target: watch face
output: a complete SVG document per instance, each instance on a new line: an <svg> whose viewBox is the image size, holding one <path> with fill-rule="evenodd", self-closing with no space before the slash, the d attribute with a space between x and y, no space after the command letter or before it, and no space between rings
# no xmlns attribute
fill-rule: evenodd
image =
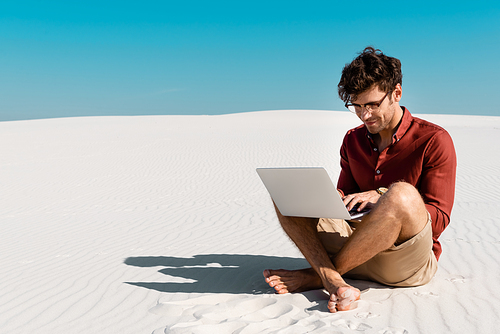
<svg viewBox="0 0 500 334"><path fill-rule="evenodd" d="M388 189L384 187L381 187L377 189L377 192L381 195L385 194L388 190Z"/></svg>

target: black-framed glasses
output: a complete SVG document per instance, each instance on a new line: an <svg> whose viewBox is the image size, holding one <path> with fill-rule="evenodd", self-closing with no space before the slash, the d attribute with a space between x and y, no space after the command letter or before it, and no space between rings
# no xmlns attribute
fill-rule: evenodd
<svg viewBox="0 0 500 334"><path fill-rule="evenodd" d="M367 111L371 112L375 112L379 110L380 106L384 100L389 94L391 92L388 92L380 101L376 102L370 102L366 104L364 104L346 103L345 106L347 109L353 113L357 114L361 113L361 112L364 107Z"/></svg>

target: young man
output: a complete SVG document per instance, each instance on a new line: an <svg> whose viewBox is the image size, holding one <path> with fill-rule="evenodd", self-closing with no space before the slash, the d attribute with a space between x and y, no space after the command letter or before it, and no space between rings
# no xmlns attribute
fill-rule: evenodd
<svg viewBox="0 0 500 334"><path fill-rule="evenodd" d="M341 171L337 187L349 211L358 203L360 211L369 206L371 212L354 228L347 222L342 220L289 217L284 216L275 208L282 228L297 246L312 267L300 270L264 270L265 281L279 293L298 292L313 289L325 288L330 294L328 308L332 312L350 309L352 303L359 299L360 291L344 281L343 277L370 280L392 286L416 286L428 283L437 271L437 261L441 253L441 248L438 238L449 223L454 198L456 170L456 155L451 136L442 128L429 122L413 117L407 109L399 105L402 95L402 79L401 64L398 59L386 56L379 50L368 47L355 59L344 67L338 88L339 94L348 109L359 117L364 124L348 131L341 147Z"/></svg>

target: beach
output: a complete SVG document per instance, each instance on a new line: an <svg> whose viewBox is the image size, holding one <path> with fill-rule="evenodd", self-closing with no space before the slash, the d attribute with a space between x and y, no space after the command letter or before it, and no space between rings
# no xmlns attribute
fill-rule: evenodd
<svg viewBox="0 0 500 334"><path fill-rule="evenodd" d="M450 225L440 237L443 249L437 274L428 285L412 288L392 288L371 282L347 280L363 292L354 310L332 314L327 311L328 294L320 290L278 296L264 281L262 271L267 268L297 269L307 267L307 263L279 226L270 197L255 171L257 167L325 166L335 185L340 171L339 150L345 132L361 123L349 112L309 110L280 110L209 116L113 116L62 118L0 122L0 222L1 226L0 261L0 333L358 333L495 333L500 325L500 214L497 210L500 197L500 117L482 116L413 114L445 128L453 138L458 158L456 197Z"/></svg>

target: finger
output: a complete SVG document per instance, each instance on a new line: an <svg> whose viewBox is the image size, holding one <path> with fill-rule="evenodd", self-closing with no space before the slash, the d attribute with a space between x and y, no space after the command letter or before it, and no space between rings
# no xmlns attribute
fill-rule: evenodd
<svg viewBox="0 0 500 334"><path fill-rule="evenodd" d="M359 197L355 196L350 200L350 201L348 205L347 204L347 208L349 211L353 209L355 205L359 203L362 200Z"/></svg>
<svg viewBox="0 0 500 334"><path fill-rule="evenodd" d="M347 206L352 199L354 197L351 195L346 195L348 196L344 196L342 199L345 206Z"/></svg>
<svg viewBox="0 0 500 334"><path fill-rule="evenodd" d="M353 197L354 196L349 195L345 197L344 197L343 201L344 205L348 208L351 201L352 201Z"/></svg>
<svg viewBox="0 0 500 334"><path fill-rule="evenodd" d="M359 212L360 212L364 210L367 206L369 202L364 201L363 203L362 201L357 210Z"/></svg>

